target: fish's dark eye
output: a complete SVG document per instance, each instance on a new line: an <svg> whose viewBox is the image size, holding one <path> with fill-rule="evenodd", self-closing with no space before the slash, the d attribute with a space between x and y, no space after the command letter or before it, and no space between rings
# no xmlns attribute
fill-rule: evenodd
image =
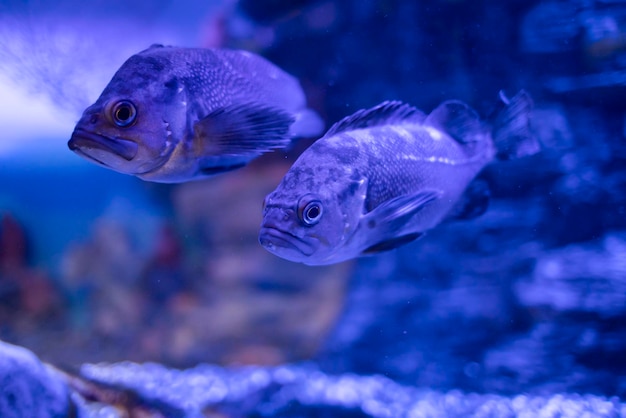
<svg viewBox="0 0 626 418"><path fill-rule="evenodd" d="M322 203L316 199L302 202L299 206L298 215L301 221L305 223L307 226L311 226L317 224L321 218L323 211Z"/></svg>
<svg viewBox="0 0 626 418"><path fill-rule="evenodd" d="M135 105L131 102L126 100L123 100L118 102L112 107L111 112L111 116L113 121L117 126L122 127L127 127L133 124L136 120L137 112Z"/></svg>

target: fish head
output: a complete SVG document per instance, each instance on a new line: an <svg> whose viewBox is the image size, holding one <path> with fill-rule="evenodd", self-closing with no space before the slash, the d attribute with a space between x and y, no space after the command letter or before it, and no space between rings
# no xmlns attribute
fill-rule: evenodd
<svg viewBox="0 0 626 418"><path fill-rule="evenodd" d="M168 161L181 139L181 133L185 132L186 120L186 104L185 91L176 77L168 71L168 62L138 55L132 57L119 69L96 102L87 108L78 122L68 143L70 150L91 161L108 168L125 174L140 175L157 170Z"/></svg>
<svg viewBox="0 0 626 418"><path fill-rule="evenodd" d="M271 194L266 197L264 205L264 215L259 237L260 243L270 252L280 257L291 261L312 264L329 248L341 240L340 233L343 227L336 202L326 199L316 193L306 193L293 200L286 201L276 194Z"/></svg>
<svg viewBox="0 0 626 418"><path fill-rule="evenodd" d="M264 201L264 214L259 236L260 243L270 252L286 260L312 265L321 265L335 263L349 258L347 246L356 228L364 210L365 191L367 187L365 180L355 178L345 167L320 165L308 167L300 167L296 161L275 191L269 194Z"/></svg>

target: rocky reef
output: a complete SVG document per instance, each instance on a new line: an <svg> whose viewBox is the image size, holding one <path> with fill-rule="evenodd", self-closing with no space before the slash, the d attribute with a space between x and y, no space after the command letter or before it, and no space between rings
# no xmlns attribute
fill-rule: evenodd
<svg viewBox="0 0 626 418"><path fill-rule="evenodd" d="M330 375L322 372L313 364L287 365L272 367L251 366L236 368L226 368L213 365L202 365L186 370L169 369L159 364L139 364L127 362L109 365L83 364L78 376L71 376L43 365L27 350L3 343L1 347L3 391L0 406L0 414L4 417L67 417L116 418L141 416L164 417L363 417L389 418L412 417L518 417L532 416L561 417L617 417L626 415L626 405L617 398L588 395L564 394L507 396L492 394L465 393L459 390L443 392L430 389L403 386L384 376Z"/></svg>

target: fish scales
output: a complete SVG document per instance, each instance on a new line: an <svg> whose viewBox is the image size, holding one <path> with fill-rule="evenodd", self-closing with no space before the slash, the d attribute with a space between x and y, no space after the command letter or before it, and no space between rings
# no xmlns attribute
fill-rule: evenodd
<svg viewBox="0 0 626 418"><path fill-rule="evenodd" d="M487 197L484 187L468 187L480 171L497 155L503 158L516 158L537 153L540 147L529 131L530 98L523 90L510 101L503 96L504 105L495 122L481 121L475 111L460 101L446 101L426 117L417 110L399 102L385 102L373 108L359 111L334 125L329 132L301 154L276 189L266 197L263 221L259 235L260 243L271 252L288 260L314 265L329 264L396 248L418 238L452 214L475 216L485 210Z"/></svg>
<svg viewBox="0 0 626 418"><path fill-rule="evenodd" d="M427 184L450 190L451 195L465 188L467 184L459 181L453 191L448 185L439 184L452 176L459 178L471 178L489 160L493 157L493 150L489 141L483 141L480 147L464 147L445 133L439 132L439 138L435 140L425 126L405 124L377 127L366 130L358 130L338 136L336 140L327 142L325 147L320 140L309 148L312 153L326 153L337 156L340 163L348 164L353 171L370 180L367 192L366 211L370 212L383 202L401 195L417 190ZM346 160L345 154L349 148L352 153L361 153L363 158ZM333 177L319 174L318 178L331 178ZM310 161L319 161L318 157ZM314 175L308 181L314 181ZM462 172L453 175L452 172Z"/></svg>
<svg viewBox="0 0 626 418"><path fill-rule="evenodd" d="M189 181L240 168L263 153L274 149L287 147L295 136L316 136L324 126L318 115L306 107L306 98L298 81L265 59L249 52L235 50L167 47L155 45L129 58L117 71L96 102L85 110L68 143L69 148L88 160L121 173L135 175L145 180L170 183Z"/></svg>
<svg viewBox="0 0 626 418"><path fill-rule="evenodd" d="M185 65L173 65L173 73L184 81L185 86L197 96L200 102L206 101L209 108L226 105L237 101L242 98L253 101L280 101L288 107L295 106L305 100L304 96L296 79L288 76L284 73L280 76L276 67L263 60L259 60L256 56L241 51L227 50L216 50L191 48L182 50L177 59ZM167 49L155 48L149 56L164 56L167 60L168 54ZM214 88L217 84L221 88Z"/></svg>

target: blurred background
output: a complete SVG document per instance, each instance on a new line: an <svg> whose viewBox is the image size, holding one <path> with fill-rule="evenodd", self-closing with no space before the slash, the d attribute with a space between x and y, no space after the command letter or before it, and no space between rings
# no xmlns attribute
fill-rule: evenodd
<svg viewBox="0 0 626 418"><path fill-rule="evenodd" d="M66 368L97 361L154 361L185 368L203 362L222 364L279 364L313 358L328 372L381 373L402 382L433 387L514 393L523 389L574 390L613 395L626 392L626 327L626 1L428 0L232 0L125 2L115 0L84 2L64 0L57 2L4 0L0 5L0 339L30 348L45 360ZM267 154L244 169L200 182L175 185L149 183L95 166L70 152L65 145L82 111L96 99L113 74L128 57L154 43L186 46L239 48L259 53L302 81L310 106L323 116L328 126L354 111L395 98L429 111L444 99L463 99L486 116L502 88L511 95L524 87L536 100L532 126L544 149L540 155L518 161L494 163L483 172L494 196L489 211L477 220L444 224L423 239L391 253L327 267L309 267L284 261L266 252L257 242L263 197L273 190L296 157L313 141L302 139L292 151Z"/></svg>

